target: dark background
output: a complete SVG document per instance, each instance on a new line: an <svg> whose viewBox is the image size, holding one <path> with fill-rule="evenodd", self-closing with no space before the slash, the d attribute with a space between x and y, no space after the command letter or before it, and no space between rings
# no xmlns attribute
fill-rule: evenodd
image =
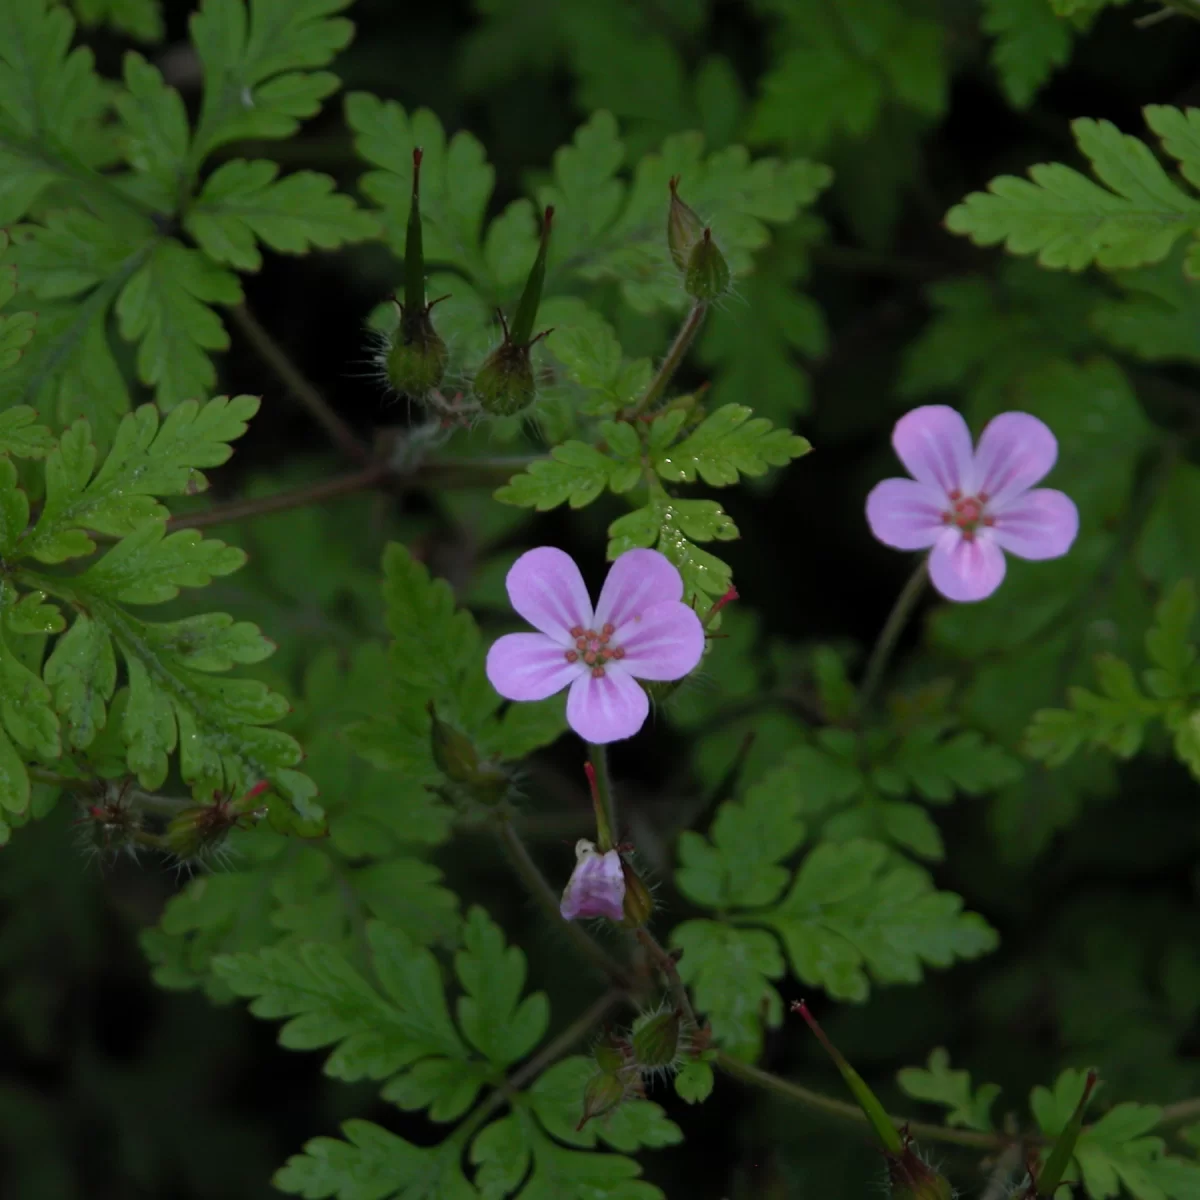
<svg viewBox="0 0 1200 1200"><path fill-rule="evenodd" d="M276 1026L192 994L169 994L152 986L136 937L182 880L156 862L103 867L77 850L67 806L21 832L0 855L0 1188L4 1200L246 1200L270 1196L269 1173L306 1140L351 1114L372 1118L420 1143L437 1134L374 1099L374 1089L326 1082L320 1053L294 1054L275 1047ZM886 462L886 431L904 404L892 394L898 352L927 319L926 284L973 267L988 270L997 258L943 232L944 210L997 173L1047 159L1076 161L1067 122L1078 114L1107 118L1138 134L1143 103L1200 103L1200 25L1177 18L1133 35L1129 9L1107 11L1028 112L1008 108L988 68L975 5L948 4L949 21L965 38L946 120L929 128L921 144L921 194L904 196L888 250L862 247L836 198L821 202L833 245L862 251L861 257L817 254L810 287L832 326L831 351L813 367L814 406L797 424L819 449L768 493L748 489L721 498L749 537L728 551L739 587L773 634L871 641L906 574L906 561L869 541L860 498ZM933 975L923 987L881 990L863 1009L823 1014L843 1047L890 1098L889 1075L941 1043L1017 1096L1034 1081L1050 1079L1061 1055L1063 1001L1098 1017L1128 1089L1145 1086L1144 1100L1170 1100L1200 1087L1195 1029L1171 1027L1162 1046L1121 1046L1123 1014L1149 1005L1126 941L1105 947L1105 930L1144 929L1143 954L1174 918L1169 899L1189 897L1195 856L1194 784L1174 765L1129 768L1122 791L1137 798L1149 833L1113 844L1103 817L1075 826L1021 879L1022 903L986 913L1002 933L1002 951L981 963ZM335 67L347 86L434 109L449 131L465 127L480 137L497 169L496 210L517 195L585 116L567 56L551 53L543 66L468 92L459 69L479 16L466 0L417 5L361 0L350 10L359 34ZM862 1129L824 1126L796 1109L779 1109L723 1081L709 1104L689 1111L665 1090L657 1096L687 1130L686 1147L644 1155L647 1173L670 1197L867 1195L878 1168ZM398 266L381 247L293 260L274 256L246 284L249 304L336 408L362 433L405 417L360 371L366 313L399 282ZM482 899L531 954L531 978L557 998L574 996L573 966L539 926L486 846L469 843L451 878ZM755 6L717 1L702 22L676 39L689 64L715 52L729 58L749 96L771 56L770 24ZM326 453L320 431L290 411L258 420L216 488L235 494L246 475ZM255 150L332 173L349 189L359 173L336 100L290 144ZM1092 943L1074 985L1013 1008L1004 989L1036 966L1039 947L1077 947L1072 913ZM681 772L683 744L665 735L621 748L615 769L635 800ZM957 888L989 858L979 813L963 806L938 813L949 847L939 884ZM765 1063L835 1091L835 1083L805 1035L790 1027L770 1037ZM221 368L223 389L273 395L279 384L237 337ZM106 73L116 73L126 43L103 32L89 35ZM168 2L169 44L184 40L189 3ZM434 512L415 501L435 544L440 532ZM548 765L574 769L566 751L546 756ZM568 518L539 518L550 539ZM833 160L856 153L849 140L835 145ZM959 1180L978 1181L968 1160ZM661 27L675 28L664 0ZM1108 973L1087 974L1094 957Z"/></svg>

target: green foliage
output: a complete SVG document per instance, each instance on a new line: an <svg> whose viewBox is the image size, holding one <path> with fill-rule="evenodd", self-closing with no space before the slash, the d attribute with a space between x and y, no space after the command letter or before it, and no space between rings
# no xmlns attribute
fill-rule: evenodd
<svg viewBox="0 0 1200 1200"><path fill-rule="evenodd" d="M1084 1129L1077 1143L1070 1178L1081 1180L1085 1194L1093 1200L1107 1200L1125 1192L1136 1200L1185 1200L1200 1188L1200 1164L1166 1153L1166 1142L1160 1137L1148 1136L1161 1120L1162 1110L1152 1105L1121 1103ZM1061 1133L1083 1092L1086 1072L1069 1068L1059 1076L1052 1088L1036 1087L1031 1094L1030 1107L1043 1133L1053 1137Z"/></svg>
<svg viewBox="0 0 1200 1200"><path fill-rule="evenodd" d="M30 215L36 219L14 229L12 257L21 274L21 302L40 311L37 331L22 360L0 385L0 404L32 404L52 426L86 417L103 445L130 404L130 392L118 368L107 319L115 313L121 338L137 346L137 374L164 410L212 392L217 378L210 354L229 348L228 336L214 306L241 303L239 280L219 263L254 271L262 261L255 241L293 254L373 237L376 224L324 176L303 171L276 181L277 167L267 161L225 163L198 190L198 173L210 152L233 139L288 136L337 84L333 75L299 69L323 65L350 39L350 22L333 15L350 0L309 0L299 5L268 0L207 0L191 24L206 86L196 129L190 132L182 98L140 54L128 53L121 84L97 76L89 49L68 49L75 26L66 8L46 0L0 2L0 59L21 43L44 47L42 57L11 58L0 92L0 223ZM83 20L110 20L136 36L152 40L162 32L157 6L135 0L89 1L78 6ZM194 250L166 232L178 217L202 248ZM45 194L54 198L54 208L39 206ZM37 132L53 128L53 145ZM118 123L105 124L113 109Z"/></svg>
<svg viewBox="0 0 1200 1200"><path fill-rule="evenodd" d="M947 227L985 246L1003 243L1010 253L1036 256L1040 266L1077 271L1094 263L1108 269L1137 267L1163 260L1182 236L1200 229L1200 202L1177 186L1143 141L1119 131L1111 122L1081 118L1071 124L1075 139L1103 187L1062 163L1031 166L1028 180L1006 175L992 180L987 193L973 193L947 214ZM1178 161L1183 178L1200 187L1200 109L1186 111L1152 104L1143 111L1148 125L1162 140L1163 149ZM1200 259L1192 242L1183 268L1189 275L1200 275Z"/></svg>
<svg viewBox="0 0 1200 1200"><path fill-rule="evenodd" d="M983 28L996 39L992 49L992 62L1007 98L1014 107L1027 107L1055 70L1063 66L1069 58L1073 41L1071 25L1055 14L1051 0L986 0Z"/></svg>
<svg viewBox="0 0 1200 1200"><path fill-rule="evenodd" d="M897 1082L906 1094L916 1099L944 1106L948 1111L944 1122L950 1126L960 1126L987 1132L994 1128L990 1111L1002 1088L989 1082L972 1089L970 1073L964 1070L951 1070L949 1053L941 1046L930 1053L926 1068L905 1068L897 1073Z"/></svg>
<svg viewBox="0 0 1200 1200"><path fill-rule="evenodd" d="M312 781L294 769L302 754L288 734L267 728L287 713L287 701L256 680L213 678L236 664L257 663L272 651L256 627L219 613L166 622L146 622L129 610L130 605L162 604L185 587L202 587L242 566L244 554L215 539L204 539L194 531L167 532L167 511L157 497L192 494L208 486L201 469L223 464L259 404L251 397L183 403L163 421L150 405L123 418L107 456L98 456L87 421L78 421L55 443L28 408L10 408L0 423L0 448L14 455L44 455L44 501L34 522L12 458L0 455L0 542L9 570L0 589L0 663L5 699L0 707L0 753L4 761L0 807L21 814L31 799L26 761L55 768L62 754L86 754L110 723L117 740L101 739L96 767L111 774L112 754L149 789L161 786L176 748L181 776L200 798L216 792L242 793L258 780L268 780L303 813L315 816ZM95 554L97 533L116 543L77 572L45 571L40 566ZM51 596L72 618L69 628L57 605L44 603ZM118 689L118 659L125 679ZM49 648L46 635L61 635Z"/></svg>
<svg viewBox="0 0 1200 1200"><path fill-rule="evenodd" d="M696 989L697 1003L711 1019L717 1039L733 1052L753 1058L760 1042L759 1016L765 1003L769 1023L777 1023L781 1005L771 981L784 975L784 964L770 930L780 938L791 972L807 986L823 988L837 999L861 1003L870 993L868 974L878 983L916 983L926 965L947 966L956 958L973 958L995 947L995 933L978 914L963 913L960 897L935 891L929 876L879 843L858 837L813 845L796 868L791 861L809 836L805 816L823 786L832 791L856 786L849 774L843 784L827 773L824 778L803 764L791 761L776 774L720 807L707 837L688 830L680 837L676 884L689 901L721 913L725 920L688 920L673 931L672 942L683 951L679 971Z"/></svg>
<svg viewBox="0 0 1200 1200"><path fill-rule="evenodd" d="M1045 709L1035 713L1027 735L1028 753L1054 767L1063 764L1081 749L1102 747L1121 758L1130 758L1142 748L1150 722L1161 721L1172 736L1175 755L1200 779L1200 721L1197 717L1200 676L1194 630L1197 606L1194 584L1182 580L1162 599L1155 612L1155 624L1145 632L1145 652L1151 664L1138 677L1128 662L1111 655L1099 656L1094 663L1099 693L1078 686L1069 690L1070 709Z"/></svg>
<svg viewBox="0 0 1200 1200"><path fill-rule="evenodd" d="M502 1083L505 1070L531 1053L548 1029L549 1009L542 992L523 997L526 961L480 908L473 908L463 924L463 947L454 958L460 992L452 1018L437 960L398 931L378 922L367 925L373 985L331 945L307 943L216 959L215 968L235 994L253 998L252 1011L261 1018L289 1018L280 1033L281 1044L296 1049L335 1046L324 1069L336 1078L386 1080L382 1096L403 1109L426 1110L435 1122L455 1122L473 1108L482 1089ZM597 1143L596 1127L576 1128L583 1086L590 1069L586 1059L567 1059L542 1074L530 1090L506 1095L512 1113L484 1125L500 1104L487 1100L473 1117L432 1150L419 1148L367 1121L349 1121L342 1127L348 1141L317 1137L279 1171L274 1182L282 1191L307 1197L476 1196L552 1197L575 1195L585 1179L592 1195L662 1196L657 1187L627 1183L641 1172L627 1156L578 1152ZM624 1152L678 1142L680 1133L655 1104L633 1100L599 1130L600 1138ZM478 1168L474 1186L464 1176L464 1155Z"/></svg>

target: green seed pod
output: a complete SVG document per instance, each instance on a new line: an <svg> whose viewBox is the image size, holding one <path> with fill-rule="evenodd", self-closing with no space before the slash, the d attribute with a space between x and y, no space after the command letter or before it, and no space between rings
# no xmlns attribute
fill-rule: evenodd
<svg viewBox="0 0 1200 1200"><path fill-rule="evenodd" d="M528 346L519 346L509 341L507 331L504 343L491 353L477 373L473 383L473 391L484 411L495 416L512 416L528 408L535 398L535 384Z"/></svg>
<svg viewBox="0 0 1200 1200"><path fill-rule="evenodd" d="M717 299L729 289L731 275L727 262L712 239L710 229L705 228L702 236L692 249L686 267L684 284L686 292L696 300L710 302Z"/></svg>
<svg viewBox="0 0 1200 1200"><path fill-rule="evenodd" d="M446 344L433 327L430 313L436 301L426 304L422 231L419 197L420 168L423 156L420 147L413 150L413 177L411 202L406 237L404 302L396 301L399 312L398 327L384 355L384 365L389 383L400 393L419 397L437 388L444 377L449 355Z"/></svg>
<svg viewBox="0 0 1200 1200"><path fill-rule="evenodd" d="M614 1075L627 1065L627 1043L620 1043L610 1034L598 1041L593 1048L592 1055L599 1071Z"/></svg>
<svg viewBox="0 0 1200 1200"><path fill-rule="evenodd" d="M623 905L625 915L621 924L627 928L638 928L645 925L653 914L654 904L652 895L640 877L626 859L622 858L621 863L625 886Z"/></svg>
<svg viewBox="0 0 1200 1200"><path fill-rule="evenodd" d="M473 391L484 411L495 416L512 416L531 406L535 397L535 383L529 350L535 343L549 334L549 329L533 337L532 332L540 302L545 278L548 247L554 209L546 207L538 253L522 293L511 328L507 324L502 311L498 313L503 327L503 342L488 357L478 371L473 382Z"/></svg>
<svg viewBox="0 0 1200 1200"><path fill-rule="evenodd" d="M954 1190L946 1178L934 1170L917 1155L910 1144L906 1144L901 1153L887 1155L890 1189L893 1200L953 1200Z"/></svg>
<svg viewBox="0 0 1200 1200"><path fill-rule="evenodd" d="M582 1116L576 1129L581 1129L590 1120L613 1111L622 1103L626 1096L626 1084L617 1073L603 1071L592 1076L585 1087Z"/></svg>
<svg viewBox="0 0 1200 1200"><path fill-rule="evenodd" d="M647 1018L643 1018L635 1025L632 1037L633 1058L639 1068L652 1071L670 1066L675 1061L681 1045L682 1017L677 1009L657 1013Z"/></svg>
<svg viewBox="0 0 1200 1200"><path fill-rule="evenodd" d="M673 260L681 272L686 271L694 247L703 235L703 223L698 216L678 195L679 175L669 179L670 201L667 225L667 242Z"/></svg>

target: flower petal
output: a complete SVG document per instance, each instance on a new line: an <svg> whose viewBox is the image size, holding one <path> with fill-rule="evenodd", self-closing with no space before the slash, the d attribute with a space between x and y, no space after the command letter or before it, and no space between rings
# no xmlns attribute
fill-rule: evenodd
<svg viewBox="0 0 1200 1200"><path fill-rule="evenodd" d="M657 551L639 548L627 551L614 562L605 581L596 607L595 618L597 629L608 623L618 628L649 607L669 601L679 601L683 594L683 582L678 570L666 557Z"/></svg>
<svg viewBox="0 0 1200 1200"><path fill-rule="evenodd" d="M652 606L617 628L611 642L625 652L620 666L635 678L658 681L669 681L683 678L697 666L704 652L705 634L703 626L692 608L677 599Z"/></svg>
<svg viewBox="0 0 1200 1200"><path fill-rule="evenodd" d="M987 494L994 507L1035 485L1052 469L1057 457L1057 440L1046 424L1039 419L1023 412L1009 412L998 415L990 422L981 435L975 459L977 490Z"/></svg>
<svg viewBox="0 0 1200 1200"><path fill-rule="evenodd" d="M603 676L595 677L590 672L576 679L571 686L567 703L567 720L572 729L586 741L597 745L631 737L640 730L649 713L649 701L646 693L630 674L614 663L608 663Z"/></svg>
<svg viewBox="0 0 1200 1200"><path fill-rule="evenodd" d="M948 599L960 602L968 602L981 600L992 594L1003 580L1006 568L1003 552L988 532L980 532L970 541L966 540L956 528L944 532L932 550L929 561L929 574L934 587Z"/></svg>
<svg viewBox="0 0 1200 1200"><path fill-rule="evenodd" d="M515 633L500 637L487 652L486 669L488 679L500 695L510 700L527 701L542 700L562 690L588 669L582 662L567 662L562 646L543 633Z"/></svg>
<svg viewBox="0 0 1200 1200"><path fill-rule="evenodd" d="M1002 548L1023 558L1038 560L1060 557L1068 551L1077 536L1079 521L1078 511L1073 501L1061 491L1050 489L1037 489L1018 495L995 513L994 538Z"/></svg>
<svg viewBox="0 0 1200 1200"><path fill-rule="evenodd" d="M874 536L884 544L902 550L915 550L932 546L946 527L942 516L947 504L946 495L939 489L913 480L896 478L882 481L868 495L866 506L867 519Z"/></svg>
<svg viewBox="0 0 1200 1200"><path fill-rule="evenodd" d="M562 896L560 907L561 916L568 920L593 917L605 917L620 922L624 916L625 882L619 852L614 849L601 855L589 846L580 851L576 866Z"/></svg>
<svg viewBox="0 0 1200 1200"><path fill-rule="evenodd" d="M581 626L585 629L592 625L593 611L584 581L573 559L563 551L553 547L540 547L522 554L509 570L506 581L509 598L516 612L537 629L567 647L573 643L568 630Z"/></svg>
<svg viewBox="0 0 1200 1200"><path fill-rule="evenodd" d="M957 411L945 405L929 405L912 410L899 420L894 429L892 441L897 454L910 474L921 483L936 487L944 494L957 490L968 494L973 491L973 458L971 437L965 421Z"/></svg>

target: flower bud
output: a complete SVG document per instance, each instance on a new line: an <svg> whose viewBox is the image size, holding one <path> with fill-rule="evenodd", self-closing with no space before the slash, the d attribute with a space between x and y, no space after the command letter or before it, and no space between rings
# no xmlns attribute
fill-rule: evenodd
<svg viewBox="0 0 1200 1200"><path fill-rule="evenodd" d="M900 1154L887 1154L889 1181L893 1200L953 1200L954 1192L949 1182L920 1158L907 1140Z"/></svg>
<svg viewBox="0 0 1200 1200"><path fill-rule="evenodd" d="M624 882L623 917L621 924L627 928L635 929L645 925L653 914L654 904L652 894L629 862L622 858L621 863Z"/></svg>
<svg viewBox="0 0 1200 1200"><path fill-rule="evenodd" d="M667 238L669 250L676 265L681 272L686 271L694 246L701 238L704 226L699 217L678 195L679 176L674 176L669 180L670 200L667 225Z"/></svg>
<svg viewBox="0 0 1200 1200"><path fill-rule="evenodd" d="M503 329L503 342L488 357L478 371L473 382L473 391L484 411L495 416L512 416L529 407L535 398L535 383L529 349L539 340L549 334L549 329L533 337L532 332L544 285L548 247L554 209L547 206L544 216L539 250L521 297L510 329L502 311L498 313Z"/></svg>
<svg viewBox="0 0 1200 1200"><path fill-rule="evenodd" d="M438 717L435 704L431 699L426 706L431 719L431 746L434 763L447 778L456 783L467 784L475 779L479 771L478 757L473 743L467 736Z"/></svg>
<svg viewBox="0 0 1200 1200"><path fill-rule="evenodd" d="M627 1084L616 1072L601 1072L592 1076L585 1088L583 1106L583 1113L575 1130L581 1130L589 1120L614 1111L625 1100L627 1093Z"/></svg>
<svg viewBox="0 0 1200 1200"><path fill-rule="evenodd" d="M419 198L419 186L422 151L416 147L413 152L413 178L411 204L406 235L405 264L405 298L402 304L397 302L400 323L384 356L384 365L389 383L400 393L419 397L437 388L444 377L449 355L445 342L435 331L430 316L431 309L438 301L426 305L422 232Z"/></svg>
<svg viewBox="0 0 1200 1200"><path fill-rule="evenodd" d="M597 852L593 843L581 838L576 845L577 863L563 894L560 907L561 915L567 920L594 917L605 917L616 922L623 921L625 884L620 853L615 848L602 854Z"/></svg>
<svg viewBox="0 0 1200 1200"><path fill-rule="evenodd" d="M687 294L699 301L709 302L717 299L729 289L731 274L726 260L712 239L710 229L705 228L702 236L691 251L685 272L684 287Z"/></svg>
<svg viewBox="0 0 1200 1200"><path fill-rule="evenodd" d="M267 813L264 808L255 808L253 802L272 785L262 780L236 801L215 795L211 804L187 807L174 816L167 825L163 839L165 848L181 862L193 861L220 854L230 831L247 819L256 820Z"/></svg>
<svg viewBox="0 0 1200 1200"><path fill-rule="evenodd" d="M631 1041L634 1061L639 1069L653 1071L668 1067L675 1062L681 1046L682 1018L679 1010L667 1010L640 1019L635 1025Z"/></svg>

